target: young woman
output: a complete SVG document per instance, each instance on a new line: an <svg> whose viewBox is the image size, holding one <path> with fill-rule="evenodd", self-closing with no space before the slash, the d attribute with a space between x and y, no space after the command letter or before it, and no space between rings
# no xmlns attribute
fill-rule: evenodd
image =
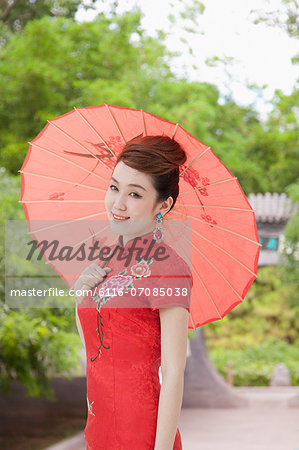
<svg viewBox="0 0 299 450"><path fill-rule="evenodd" d="M192 273L187 264L170 246L165 244L159 230L161 220L163 230L163 217L174 207L179 191L179 166L186 161L186 154L176 141L166 136L147 136L135 138L128 142L118 157L105 198L105 206L112 231L119 235L118 242L121 257L114 255L103 269L96 262L85 269L76 283L75 290L84 285L91 288L104 281L99 287L116 286L123 289L126 295L105 297L106 307L90 307L93 299L85 297L83 302L76 307L76 317L79 334L86 349L87 364L86 368L88 417L85 431L87 450L181 450L182 446L178 424L182 402L184 374L186 359L188 331L188 321L191 305ZM130 297L130 289L140 287L148 287L143 297ZM157 295L153 289L163 285L166 291L168 286L173 286L172 295ZM142 246L142 254L129 258L135 240L135 248ZM159 380L159 369L161 365L162 384Z"/></svg>

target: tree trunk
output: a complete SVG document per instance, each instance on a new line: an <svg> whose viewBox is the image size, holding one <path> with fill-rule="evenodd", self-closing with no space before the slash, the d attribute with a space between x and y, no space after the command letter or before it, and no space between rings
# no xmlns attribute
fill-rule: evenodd
<svg viewBox="0 0 299 450"><path fill-rule="evenodd" d="M248 406L248 400L237 393L233 387L229 385L217 371L209 359L205 343L204 331L201 327L196 333L196 337L189 340L190 345L191 355L187 358L184 382L184 392L182 408L235 408Z"/></svg>

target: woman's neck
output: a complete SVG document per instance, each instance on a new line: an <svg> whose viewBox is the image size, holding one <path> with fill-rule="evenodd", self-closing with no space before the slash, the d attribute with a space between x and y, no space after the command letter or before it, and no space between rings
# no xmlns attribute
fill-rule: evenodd
<svg viewBox="0 0 299 450"><path fill-rule="evenodd" d="M137 237L141 237L149 233L154 231L155 227L154 225L152 228L147 231L146 231L141 234L132 236L128 235L123 235L122 238L123 242L123 246L125 246L127 242Z"/></svg>

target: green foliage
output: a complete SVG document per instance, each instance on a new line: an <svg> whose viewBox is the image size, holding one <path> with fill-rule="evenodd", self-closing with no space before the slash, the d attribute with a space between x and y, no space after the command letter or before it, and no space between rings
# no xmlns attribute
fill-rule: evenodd
<svg viewBox="0 0 299 450"><path fill-rule="evenodd" d="M291 345L285 341L273 337L265 338L265 341L259 345L255 345L251 347L245 347L236 351L228 348L215 348L209 352L209 356L213 364L221 375L226 379L226 369L228 360L232 363L233 371L233 378L234 386L269 386L275 365L283 362L290 372L292 385L299 385L299 348Z"/></svg>
<svg viewBox="0 0 299 450"><path fill-rule="evenodd" d="M28 22L37 19L39 19L45 16L59 17L61 16L73 18L79 7L81 4L86 9L93 8L94 0L92 0L91 5L82 4L80 0L41 0L37 1L27 0L14 1L2 0L0 4L0 25L3 29L15 32L20 32Z"/></svg>
<svg viewBox="0 0 299 450"><path fill-rule="evenodd" d="M68 316L66 310L62 316L54 314L48 309L44 310L33 308L24 312L10 310L5 304L0 310L0 331L1 353L0 391L10 392L10 381L17 378L26 388L28 396L34 396L44 395L49 400L54 400L54 393L49 381L56 376L71 377L70 369L76 369L80 375L80 362L77 351L79 342L78 336L71 331L72 327L73 317Z"/></svg>
<svg viewBox="0 0 299 450"><path fill-rule="evenodd" d="M298 293L299 275L299 266L298 262L299 256L299 210L292 215L284 230L284 237L285 239L284 248L280 257L280 273L282 278L286 284L291 284L297 286L297 291ZM295 202L299 203L299 178L297 181L287 187L286 191L289 198L295 203ZM298 301L298 296L294 295L290 300L294 306Z"/></svg>
<svg viewBox="0 0 299 450"><path fill-rule="evenodd" d="M207 324L204 328L207 346L211 359L219 371L224 375L226 371L226 365L229 359L233 361L235 385L268 385L275 364L284 362L290 371L292 376L293 384L298 384L299 378L299 314L298 293L294 284L285 284L280 277L280 267L268 266L258 269L258 277L252 285L244 301L234 309L220 321Z"/></svg>
<svg viewBox="0 0 299 450"><path fill-rule="evenodd" d="M5 220L8 219L24 220L25 216L23 208L21 204L16 202L20 199L20 193L21 181L19 177L10 176L7 172L4 167L0 167L0 298L3 302L4 296L4 247L5 225Z"/></svg>
<svg viewBox="0 0 299 450"><path fill-rule="evenodd" d="M216 347L229 348L233 350L237 350L245 346L260 345L264 342L266 337L270 336L284 340L289 343L299 347L299 338L298 334L299 324L299 305L289 301L296 296L296 285L285 285L279 274L279 268L274 266L266 266L258 269L258 277L251 286L244 300L220 321L205 325L205 332L207 343L211 349Z"/></svg>
<svg viewBox="0 0 299 450"><path fill-rule="evenodd" d="M299 167L298 132L299 132L297 107L299 100L299 91L295 89L290 95L285 95L280 91L276 89L272 102L274 108L265 124L264 131L260 130L252 136L252 143L250 147L249 154L253 161L259 161L260 166L264 173L267 173L267 181L268 191L282 193L288 185L295 182L298 177Z"/></svg>
<svg viewBox="0 0 299 450"><path fill-rule="evenodd" d="M294 37L298 37L298 0L282 0L279 6L279 9L273 10L265 13L260 10L253 10L251 11L255 16L254 24L265 23L271 27L278 27L286 31L289 36Z"/></svg>
<svg viewBox="0 0 299 450"><path fill-rule="evenodd" d="M169 68L165 60L167 52L159 42L150 37L146 37L140 29L140 12L136 11L123 16L108 18L101 14L92 22L79 24L69 19L64 18L52 19L48 17L28 22L22 34L15 34L0 51L0 142L1 146L0 165L4 166L12 173L16 174L27 152L28 144L41 130L46 125L45 121L71 110L73 106L94 105L106 102L140 108L142 99L148 96L154 82L169 76ZM136 43L131 43L132 33L140 37Z"/></svg>

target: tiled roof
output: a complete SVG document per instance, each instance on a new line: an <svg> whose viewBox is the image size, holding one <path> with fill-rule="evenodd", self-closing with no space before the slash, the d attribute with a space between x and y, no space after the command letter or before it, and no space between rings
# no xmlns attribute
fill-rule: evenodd
<svg viewBox="0 0 299 450"><path fill-rule="evenodd" d="M259 193L257 194L250 193L247 198L249 202L255 213L255 218L257 222L278 223L283 222L287 222L291 215L297 211L299 207L299 202L292 203L290 198L287 197L285 193L280 194L268 192L264 194Z"/></svg>

